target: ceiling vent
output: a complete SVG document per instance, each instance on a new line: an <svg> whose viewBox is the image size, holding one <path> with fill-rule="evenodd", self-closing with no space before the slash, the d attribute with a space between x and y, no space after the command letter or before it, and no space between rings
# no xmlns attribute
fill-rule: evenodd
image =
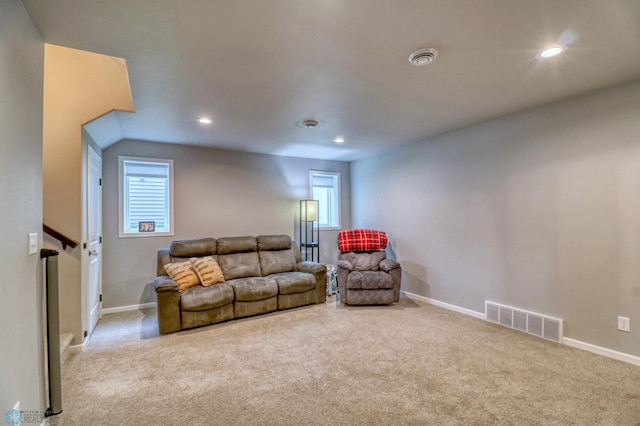
<svg viewBox="0 0 640 426"><path fill-rule="evenodd" d="M438 50L431 48L424 48L413 51L409 56L408 59L411 64L417 66L422 66L427 65L433 62L436 58L438 54Z"/></svg>
<svg viewBox="0 0 640 426"><path fill-rule="evenodd" d="M308 119L299 123L299 124L301 127L311 129L317 127L319 124L318 120Z"/></svg>

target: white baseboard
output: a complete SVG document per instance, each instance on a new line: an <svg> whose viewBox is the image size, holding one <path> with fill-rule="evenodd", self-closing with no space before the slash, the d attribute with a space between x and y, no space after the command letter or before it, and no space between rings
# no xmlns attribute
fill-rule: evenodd
<svg viewBox="0 0 640 426"><path fill-rule="evenodd" d="M640 366L640 357L624 353L566 337L563 337L563 344L614 359L635 365ZM441 307L477 318L485 320L485 314L432 299L404 291L400 291L408 297L419 300Z"/></svg>
<svg viewBox="0 0 640 426"><path fill-rule="evenodd" d="M409 297L414 299L423 301L427 303L435 305L450 310L481 319L485 319L485 314L483 313L464 308L454 305L443 302L433 299L418 295L405 291L400 292L404 294Z"/></svg>
<svg viewBox="0 0 640 426"><path fill-rule="evenodd" d="M577 340L564 337L563 343L569 346L584 350L601 355L638 366L640 366L640 357L616 351Z"/></svg>
<svg viewBox="0 0 640 426"><path fill-rule="evenodd" d="M143 309L150 308L155 308L157 304L154 301L149 303L139 304L135 305L131 305L118 307L102 309L102 314L107 314L123 312Z"/></svg>
<svg viewBox="0 0 640 426"><path fill-rule="evenodd" d="M85 343L74 345L70 345L67 350L69 353L70 354L75 354L83 351L86 341Z"/></svg>

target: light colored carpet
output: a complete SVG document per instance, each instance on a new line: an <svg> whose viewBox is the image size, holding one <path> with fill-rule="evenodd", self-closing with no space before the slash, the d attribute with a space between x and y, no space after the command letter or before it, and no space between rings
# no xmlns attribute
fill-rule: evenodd
<svg viewBox="0 0 640 426"><path fill-rule="evenodd" d="M84 352L69 356L63 371L63 413L50 419L52 424L77 425L371 425L375 424L468 425L640 425L640 368L521 333L404 297L398 305L387 307L344 307L331 298L326 304L309 306L162 336L158 335L154 309L106 315L98 325Z"/></svg>

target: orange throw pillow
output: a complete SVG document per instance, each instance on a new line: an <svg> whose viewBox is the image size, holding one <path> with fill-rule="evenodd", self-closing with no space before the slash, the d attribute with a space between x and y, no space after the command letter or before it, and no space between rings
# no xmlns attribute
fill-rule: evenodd
<svg viewBox="0 0 640 426"><path fill-rule="evenodd" d="M165 270L178 286L180 292L184 291L201 283L191 264L188 260L184 262L170 263L163 266Z"/></svg>
<svg viewBox="0 0 640 426"><path fill-rule="evenodd" d="M205 287L215 284L224 282L224 275L217 261L211 256L207 256L205 257L194 257L190 258L190 262L201 282Z"/></svg>

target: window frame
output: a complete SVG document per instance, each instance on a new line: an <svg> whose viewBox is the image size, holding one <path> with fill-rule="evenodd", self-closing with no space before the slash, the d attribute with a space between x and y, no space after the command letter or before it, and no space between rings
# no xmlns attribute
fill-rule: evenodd
<svg viewBox="0 0 640 426"><path fill-rule="evenodd" d="M119 238L140 238L157 237L174 236L175 232L174 223L174 164L173 159L127 156L118 156L118 208L119 212L118 225L118 231ZM124 198L126 193L124 170L126 161L132 161L154 163L163 163L168 165L168 199L169 231L163 232L125 232L124 228L125 208L126 203Z"/></svg>
<svg viewBox="0 0 640 426"><path fill-rule="evenodd" d="M310 195L310 199L313 199L314 187L314 176L319 176L330 177L336 180L334 187L337 191L336 200L337 207L336 205L337 212L333 212L337 219L337 223L332 223L328 226L321 225L319 219L318 222L319 229L323 231L341 230L341 206L342 202L341 197L342 197L341 190L341 172L318 170L310 170L309 175Z"/></svg>

